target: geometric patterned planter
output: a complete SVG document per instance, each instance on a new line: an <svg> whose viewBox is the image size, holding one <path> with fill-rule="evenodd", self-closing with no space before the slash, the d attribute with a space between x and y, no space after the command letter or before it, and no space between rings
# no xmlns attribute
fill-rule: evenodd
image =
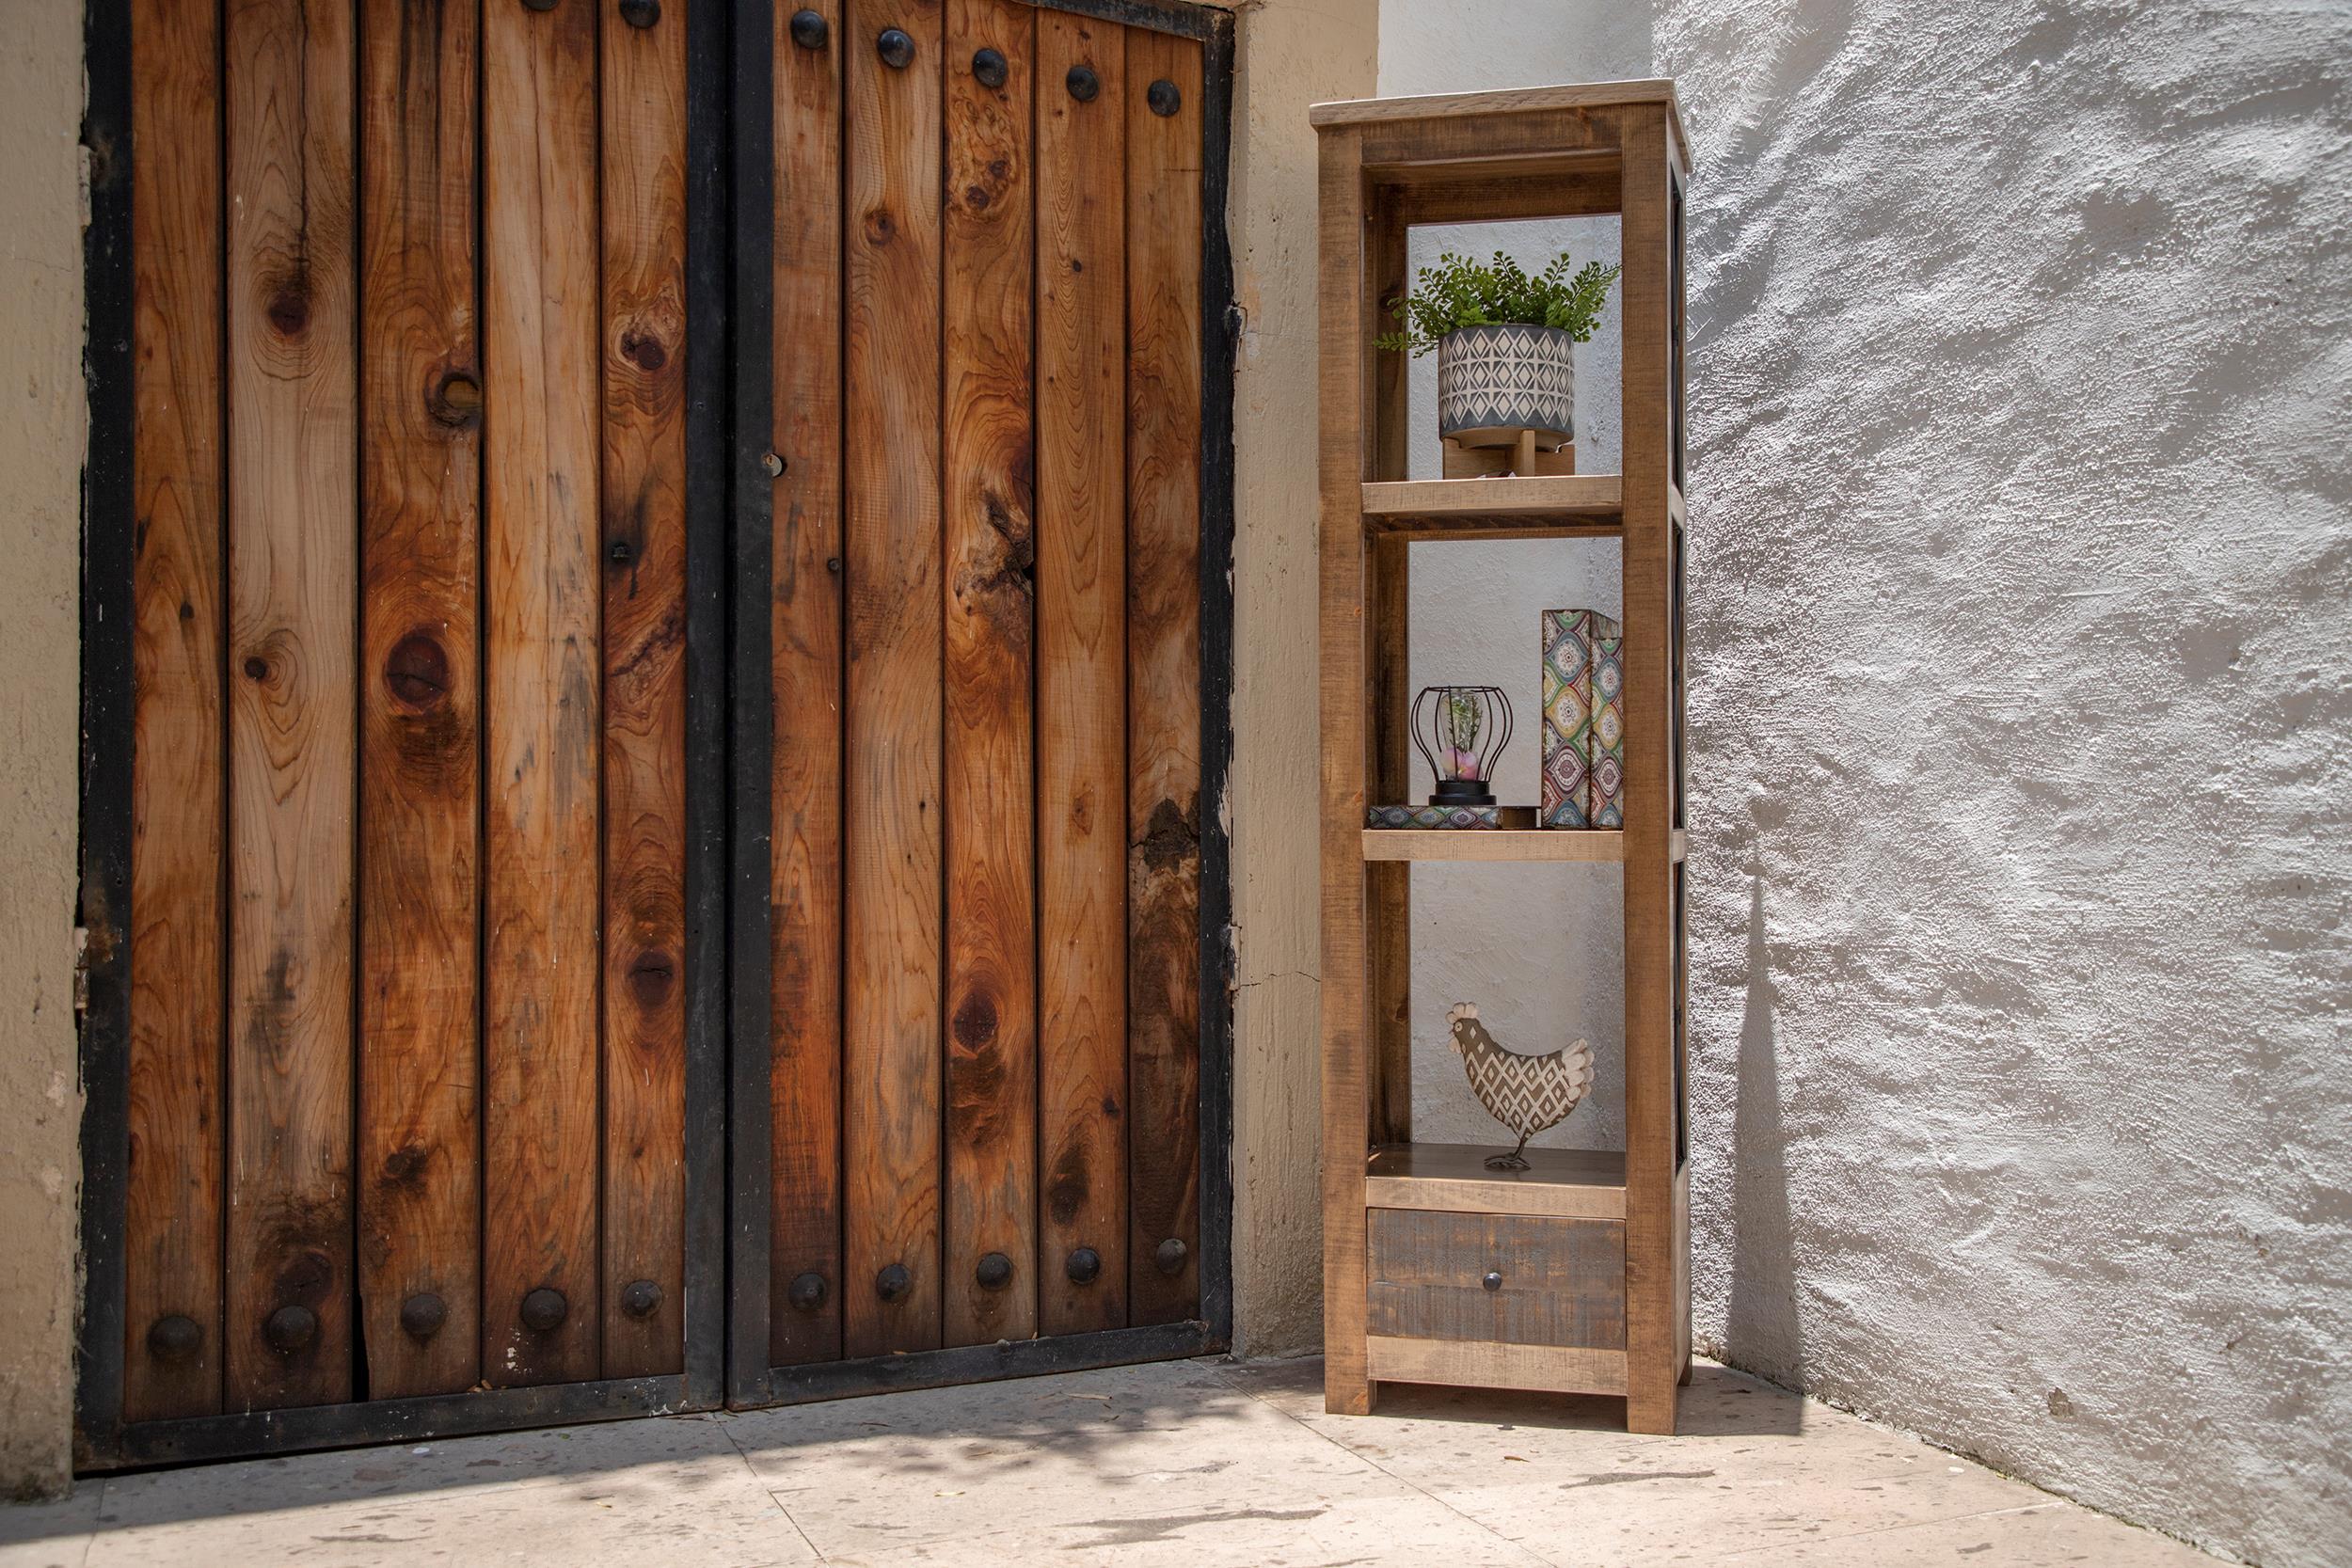
<svg viewBox="0 0 2352 1568"><path fill-rule="evenodd" d="M1510 324L1464 327L1445 335L1438 342L1438 389L1440 436L1467 447L1510 446L1522 429L1563 442L1573 439L1573 337L1565 328Z"/></svg>

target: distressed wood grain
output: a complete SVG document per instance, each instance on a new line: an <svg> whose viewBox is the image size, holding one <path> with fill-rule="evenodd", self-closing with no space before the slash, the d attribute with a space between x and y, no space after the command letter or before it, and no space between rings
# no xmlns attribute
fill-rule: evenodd
<svg viewBox="0 0 2352 1568"><path fill-rule="evenodd" d="M402 1397L463 1391L478 1379L481 1230L478 1043L479 499L482 418L474 247L477 32L472 9L364 0L361 14L363 457L361 479L360 850L358 1108L358 1289L370 1395Z"/></svg>
<svg viewBox="0 0 2352 1568"><path fill-rule="evenodd" d="M1031 406L1032 219L1030 165L1034 69L1031 8L1003 0L948 0L946 14L946 154L945 218L945 758L948 1013L944 1340L949 1346L1032 1337L1036 1328L1036 1017L1031 695L1034 599ZM1005 78L993 88L977 79L972 62L982 48L1003 56Z"/></svg>
<svg viewBox="0 0 2352 1568"><path fill-rule="evenodd" d="M230 992L226 1406L239 1410L334 1402L352 1395L352 1003L357 525L352 8L327 0L237 0L226 13L227 369L229 416Z"/></svg>
<svg viewBox="0 0 2352 1568"><path fill-rule="evenodd" d="M1111 23L1059 11L1038 12L1037 487L1041 1061L1041 1329L1053 1334L1121 1326L1127 1322L1127 808L1124 512L1124 156L1126 100L1122 29ZM1070 71L1083 66L1099 85L1089 101L1069 89Z"/></svg>
<svg viewBox="0 0 2352 1568"><path fill-rule="evenodd" d="M600 1370L597 1204L600 807L599 325L596 133L596 14L570 0L544 12L503 2L484 7L483 212L485 369L485 849L484 1377L495 1386L593 1379ZM534 1328L524 1322L526 1297L544 1290L562 1299L536 1298L557 1321Z"/></svg>
<svg viewBox="0 0 2352 1568"><path fill-rule="evenodd" d="M135 488L133 803L130 910L106 911L110 929L130 933L129 1131L124 1233L126 1296L123 1417L132 1421L198 1416L220 1410L222 1368L224 824L223 641L224 593L221 321L222 298L219 19L216 8L165 0L134 0L131 9L133 136L138 162L133 187ZM157 1324L185 1317L198 1330L192 1349L174 1346Z"/></svg>

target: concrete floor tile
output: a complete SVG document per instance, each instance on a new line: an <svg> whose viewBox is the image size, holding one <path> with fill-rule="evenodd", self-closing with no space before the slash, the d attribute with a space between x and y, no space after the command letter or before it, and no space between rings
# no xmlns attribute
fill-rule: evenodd
<svg viewBox="0 0 2352 1568"><path fill-rule="evenodd" d="M1918 1526L1791 1544L1716 1559L1725 1568L1752 1568L1756 1565L1803 1564L1814 1568L2213 1568L2216 1560L2193 1547L2064 1500L2046 1498L2035 1504ZM2042 1497L2019 1483L2019 1491Z"/></svg>
<svg viewBox="0 0 2352 1568"><path fill-rule="evenodd" d="M101 1511L104 1482L99 1479L85 1479L77 1483L71 1497L56 1501L24 1505L0 1505L0 1568L70 1568L81 1562Z"/></svg>

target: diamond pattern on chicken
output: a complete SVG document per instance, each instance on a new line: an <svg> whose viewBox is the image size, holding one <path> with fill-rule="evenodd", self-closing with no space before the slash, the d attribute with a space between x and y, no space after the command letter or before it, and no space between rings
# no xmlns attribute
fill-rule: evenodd
<svg viewBox="0 0 2352 1568"><path fill-rule="evenodd" d="M1524 1055L1503 1049L1484 1027L1474 1004L1457 1004L1448 1012L1453 1050L1462 1057L1471 1090L1490 1114L1519 1137L1511 1152L1487 1158L1485 1165L1495 1170L1527 1170L1523 1150L1532 1136L1564 1120L1590 1090L1595 1077L1594 1056L1584 1038L1545 1055Z"/></svg>

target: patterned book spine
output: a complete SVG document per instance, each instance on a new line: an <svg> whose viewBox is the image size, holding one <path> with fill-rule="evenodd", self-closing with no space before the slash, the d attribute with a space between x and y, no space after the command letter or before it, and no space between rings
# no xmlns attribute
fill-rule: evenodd
<svg viewBox="0 0 2352 1568"><path fill-rule="evenodd" d="M1586 769L1589 790L1588 819L1592 828L1621 829L1624 824L1624 758L1623 639L1618 623L1596 615L1596 633L1592 645L1590 704Z"/></svg>
<svg viewBox="0 0 2352 1568"><path fill-rule="evenodd" d="M1541 826L1548 828L1621 827L1622 823L1623 756L1622 639L1619 623L1590 610L1559 610L1543 612L1543 707Z"/></svg>

